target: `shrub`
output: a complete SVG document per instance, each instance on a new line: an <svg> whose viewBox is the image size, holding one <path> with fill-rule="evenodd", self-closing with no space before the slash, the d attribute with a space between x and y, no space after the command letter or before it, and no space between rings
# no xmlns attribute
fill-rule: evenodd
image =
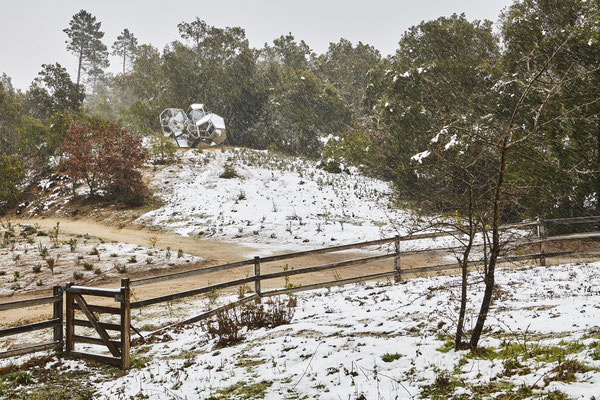
<svg viewBox="0 0 600 400"><path fill-rule="evenodd" d="M127 269L126 265L118 263L114 263L114 268L120 273L125 273Z"/></svg>
<svg viewBox="0 0 600 400"><path fill-rule="evenodd" d="M387 363L392 362L401 358L404 355L397 353L385 353L381 358L383 359L381 360Z"/></svg>
<svg viewBox="0 0 600 400"><path fill-rule="evenodd" d="M211 339L217 339L216 345L220 346L224 346L240 342L244 337L241 332L243 326L242 325L238 309L235 308L219 312L214 319L208 321L203 324L204 328Z"/></svg>
<svg viewBox="0 0 600 400"><path fill-rule="evenodd" d="M45 260L49 269L50 269L52 274L54 274L54 269L58 261L59 257L58 254L55 258L51 257L47 257Z"/></svg>
<svg viewBox="0 0 600 400"><path fill-rule="evenodd" d="M239 175L234 168L233 165L228 163L229 164L225 164L223 172L219 175L220 178L225 179L230 179L237 178L240 176Z"/></svg>
<svg viewBox="0 0 600 400"><path fill-rule="evenodd" d="M175 159L176 149L175 145L170 138L166 137L162 133L157 133L152 135L150 139L150 153L152 160L154 164L163 165L172 163Z"/></svg>
<svg viewBox="0 0 600 400"><path fill-rule="evenodd" d="M44 258L48 257L49 253L48 249L47 247L42 245L41 242L38 242L38 251L41 257Z"/></svg>
<svg viewBox="0 0 600 400"><path fill-rule="evenodd" d="M86 262L84 262L83 265L84 270L91 271L93 268L93 264Z"/></svg>
<svg viewBox="0 0 600 400"><path fill-rule="evenodd" d="M82 279L83 277L83 273L80 271L74 271L73 274L73 278L77 280Z"/></svg>
<svg viewBox="0 0 600 400"><path fill-rule="evenodd" d="M271 328L290 323L295 312L296 302L296 298L291 296L286 299L280 298L267 300L264 304L250 304L234 308L218 313L215 319L208 321L204 324L204 328L211 339L217 339L217 346L224 346L236 343L243 340L244 336L242 332L243 328L252 329L259 329L265 327Z"/></svg>
<svg viewBox="0 0 600 400"><path fill-rule="evenodd" d="M4 213L9 208L17 204L22 194L21 185L25 178L25 170L23 160L19 157L4 154L0 154L0 214Z"/></svg>
<svg viewBox="0 0 600 400"><path fill-rule="evenodd" d="M69 247L71 252L75 252L77 245L77 239L73 238L70 239L70 240L66 242Z"/></svg>
<svg viewBox="0 0 600 400"><path fill-rule="evenodd" d="M40 272L42 267L40 263L36 264L32 267L32 271L35 273L39 273Z"/></svg>
<svg viewBox="0 0 600 400"><path fill-rule="evenodd" d="M119 129L114 123L103 123L97 121L91 126L74 123L69 127L61 149L65 156L63 163L63 167L72 180L74 187L79 180L83 180L88 186L91 197L95 197L100 189L105 190L111 198L129 205L135 206L143 203L146 193L140 170L147 158L147 151L143 148L141 137L130 133L123 129Z"/></svg>

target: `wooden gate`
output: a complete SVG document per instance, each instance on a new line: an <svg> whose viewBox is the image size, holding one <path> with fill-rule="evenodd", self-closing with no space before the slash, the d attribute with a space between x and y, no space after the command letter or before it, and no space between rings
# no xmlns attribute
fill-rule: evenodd
<svg viewBox="0 0 600 400"><path fill-rule="evenodd" d="M66 354L71 357L89 359L117 366L124 370L129 369L130 363L130 293L129 278L121 279L121 289L105 289L77 286L73 286L73 282L69 282L65 288L66 318L66 333L65 338ZM111 356L79 351L75 351L75 343L85 343L106 346ZM107 298L113 298L115 302L121 303L119 307L89 304L84 296L93 296ZM75 326L93 328L100 337L93 337L75 334ZM119 323L101 322L98 315L106 314L119 316ZM75 318L75 310L80 310L85 318L81 319ZM118 340L110 336L108 332L120 332Z"/></svg>

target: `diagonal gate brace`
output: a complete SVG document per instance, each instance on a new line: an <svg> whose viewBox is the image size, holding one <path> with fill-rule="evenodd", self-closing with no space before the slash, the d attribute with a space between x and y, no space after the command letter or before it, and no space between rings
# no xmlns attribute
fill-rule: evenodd
<svg viewBox="0 0 600 400"><path fill-rule="evenodd" d="M111 343L110 338L108 334L104 328L100 324L93 314L89 309L87 304L81 295L73 293L72 295L78 304L81 309L87 317L92 325L99 335L103 342L107 347L111 353L115 357L121 357L120 351Z"/></svg>

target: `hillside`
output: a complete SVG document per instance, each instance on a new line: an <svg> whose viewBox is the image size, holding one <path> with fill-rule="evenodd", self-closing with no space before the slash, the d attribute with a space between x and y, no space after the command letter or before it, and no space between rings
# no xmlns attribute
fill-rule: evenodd
<svg viewBox="0 0 600 400"><path fill-rule="evenodd" d="M147 206L129 211L110 204L90 205L73 196L72 190L56 175L40 183L39 192L32 201L23 203L19 210L20 214L27 217L71 216L93 218L111 225L141 227L152 230L160 230L194 238L230 241L263 245L268 250L274 245L290 250L298 248L311 248L373 239L405 232L403 225L409 217L408 213L390 207L394 199L392 189L388 183L362 175L354 167L337 174L324 171L314 160L285 156L278 153L241 148L180 150L176 164L161 166L147 166L145 173L151 192L159 201L154 200ZM76 191L80 196L87 193L86 186L79 186ZM224 175L226 165L232 175Z"/></svg>
<svg viewBox="0 0 600 400"><path fill-rule="evenodd" d="M363 176L354 169L338 174L330 173L318 168L315 162L306 159L284 156L277 153L239 148L221 149L189 150L180 154L180 164L158 168L153 174L151 185L165 204L158 209L144 214L133 223L149 224L173 231L182 235L245 242L284 245L289 248L337 244L378 238L384 235L393 235L396 229L407 217L406 213L391 209L392 191L387 183ZM227 166L230 175L224 173Z"/></svg>

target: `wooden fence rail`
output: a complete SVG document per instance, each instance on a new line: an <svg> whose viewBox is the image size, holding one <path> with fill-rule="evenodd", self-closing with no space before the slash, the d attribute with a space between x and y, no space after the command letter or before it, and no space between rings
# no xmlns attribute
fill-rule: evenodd
<svg viewBox="0 0 600 400"><path fill-rule="evenodd" d="M119 290L66 285L66 343L63 343L63 289L56 285L52 296L0 304L0 311L17 309L48 304L53 304L53 318L46 321L0 330L0 338L53 327L53 341L7 351L0 353L0 358L13 356L51 349L62 349L66 346L67 354L73 357L88 358L118 366L124 369L129 368L130 329L130 310L198 295L222 289L254 283L254 294L187 319L161 328L157 332L179 325L197 322L234 307L269 296L274 296L365 281L392 278L398 283L404 274L421 274L455 270L459 268L456 262L402 269L402 257L418 255L447 254L453 255L462 250L462 246L452 246L401 251L401 243L405 242L448 237L458 238L464 233L458 230L407 235L264 257L256 257L231 263L133 280L123 279ZM509 255L499 259L499 263L538 259L544 266L547 258L582 254L600 256L600 251L576 250L547 252L546 243L581 239L600 238L600 232L583 232L552 236L547 236L546 227L553 225L587 224L600 222L600 216L594 216L535 221L502 226L503 230L526 230L535 229L534 237L511 240L507 249L513 251L524 246L538 246L538 252L525 254ZM130 287L152 284L187 277L231 270L250 266L254 275L181 292L130 302ZM387 271L300 286L291 286L277 289L263 290L262 281L352 267L393 258L393 267ZM391 245L386 253L324 264L276 272L262 273L261 266L266 263L335 252L387 245ZM105 346L112 355L91 354L75 351L74 346L75 342ZM84 297L95 296L115 299L119 307L89 304ZM75 333L75 326L93 328L100 337L89 337ZM121 317L119 323L100 322L96 314L108 314ZM106 331L120 332L120 339L116 340L110 337ZM85 318L75 318L76 310L84 314ZM481 249L482 244L474 244L473 250ZM479 265L476 259L471 264L472 268Z"/></svg>
<svg viewBox="0 0 600 400"><path fill-rule="evenodd" d="M46 321L29 324L0 330L0 337L4 337L51 328L53 329L53 340L48 342L38 343L23 347L0 352L0 359L22 355L40 351L53 350L57 350L62 351L64 345L63 338L63 289L59 286L54 286L52 296L28 300L18 301L0 304L0 310L6 310L19 309L48 304L52 304L53 315L51 319Z"/></svg>

